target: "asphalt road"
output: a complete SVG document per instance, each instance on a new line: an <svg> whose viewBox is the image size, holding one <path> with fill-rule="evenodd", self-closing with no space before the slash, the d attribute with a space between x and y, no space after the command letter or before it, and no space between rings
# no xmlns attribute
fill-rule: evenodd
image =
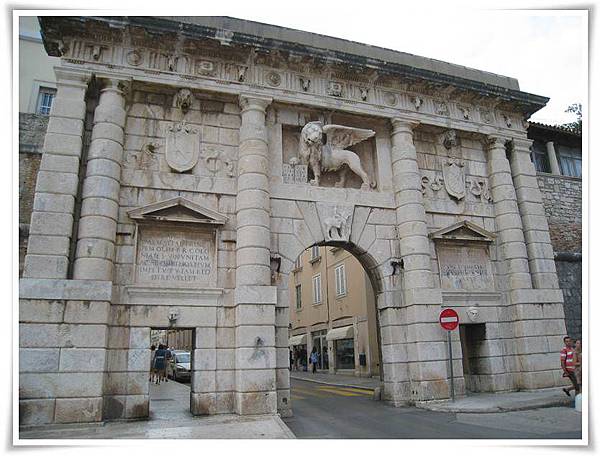
<svg viewBox="0 0 600 456"><path fill-rule="evenodd" d="M485 414L464 414L435 412L409 407L394 407L383 402L371 400L371 391L335 387L292 379L292 407L294 416L283 420L298 438L317 439L355 438L396 439L581 439L581 414L568 407L558 407L516 412Z"/></svg>

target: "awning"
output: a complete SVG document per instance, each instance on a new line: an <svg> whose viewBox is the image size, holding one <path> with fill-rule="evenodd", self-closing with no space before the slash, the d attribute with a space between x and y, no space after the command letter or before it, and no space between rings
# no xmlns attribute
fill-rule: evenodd
<svg viewBox="0 0 600 456"><path fill-rule="evenodd" d="M346 327L335 328L329 331L326 336L326 340L329 341L343 339L352 339L354 336L354 331L353 326L344 326Z"/></svg>
<svg viewBox="0 0 600 456"><path fill-rule="evenodd" d="M302 335L297 335L289 337L289 346L303 345L306 344L307 338L307 334L300 334Z"/></svg>

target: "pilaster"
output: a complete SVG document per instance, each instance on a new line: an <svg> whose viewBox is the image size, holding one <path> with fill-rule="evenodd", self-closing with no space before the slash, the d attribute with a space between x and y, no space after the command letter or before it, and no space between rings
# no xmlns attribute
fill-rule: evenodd
<svg viewBox="0 0 600 456"><path fill-rule="evenodd" d="M503 266L502 271L506 276L508 290L523 289L531 289L532 285L522 224L509 161L506 155L506 139L490 135L487 139L488 165L488 172L495 214L498 240L497 240Z"/></svg>
<svg viewBox="0 0 600 456"><path fill-rule="evenodd" d="M23 277L62 279L67 278L69 258L70 241L72 236L75 201L78 189L83 130L86 107L85 97L91 74L86 72L56 67L57 91L51 110L35 192L28 247L24 265Z"/></svg>
<svg viewBox="0 0 600 456"><path fill-rule="evenodd" d="M277 301L277 287L271 285L270 252L270 200L268 142L266 123L266 110L272 100L268 98L243 93L240 97L241 119L238 170L238 192L236 200L237 237L236 250L236 286L234 303L236 311L236 386L235 407L237 414L277 414L276 379L276 368L278 364L278 352L275 345L275 308ZM288 366L287 348L285 354L285 365Z"/></svg>
<svg viewBox="0 0 600 456"><path fill-rule="evenodd" d="M94 114L94 124L92 132L92 140L88 154L87 170L82 193L82 203L74 270L74 279L101 280L112 280L119 196L121 167L123 156L124 129L126 116L125 107L125 91L127 87L127 80L112 78L101 79L101 87L99 102Z"/></svg>
<svg viewBox="0 0 600 456"><path fill-rule="evenodd" d="M533 141L524 139L512 139L511 169L518 205L521 216L525 241L529 260L529 266L533 287L541 289L546 288L555 289L559 288L554 259L554 253L549 234L549 229L542 198L538 185L535 168L530 157L530 147Z"/></svg>
<svg viewBox="0 0 600 456"><path fill-rule="evenodd" d="M407 338L401 343L382 348L385 377L396 376L394 388L396 397L395 402L441 399L449 397L448 372L446 358L431 357L431 345L444 345L444 335L439 327L438 318L442 302L441 291L435 287L432 275L430 247L421 184L421 177L417 162L417 154L413 137L414 129L419 123L394 117L392 121L392 171L396 205L396 217L401 259L403 264L402 278L403 307L405 311L404 330ZM415 333L414 329L417 322L420 328L431 328L426 333L434 335L432 340L424 341ZM381 312L392 312L392 308L380 311L381 331L388 320ZM406 370L400 361L408 364L408 379L401 377ZM399 384L408 380L409 384Z"/></svg>

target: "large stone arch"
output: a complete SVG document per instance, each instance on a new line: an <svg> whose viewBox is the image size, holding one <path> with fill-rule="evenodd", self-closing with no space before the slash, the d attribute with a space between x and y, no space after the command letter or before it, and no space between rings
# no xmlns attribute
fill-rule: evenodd
<svg viewBox="0 0 600 456"><path fill-rule="evenodd" d="M280 354L277 358L277 392L279 413L286 415L291 414L288 345L289 301L288 277L294 266L294 262L303 251L314 245L340 246L355 256L365 270L372 284L376 299L377 328L381 351L383 398L397 405L407 402L409 377L407 359L399 354L407 351L401 346L405 339L402 335L404 330L401 326L401 279L395 268L395 261L399 256L395 224L395 211L391 209L354 205L342 203L336 206L351 210L352 220L344 240L330 240L324 231L328 215L327 208L335 208L336 204L311 201L273 200L271 216L272 255L279 267L272 276L277 287L276 328L276 339L277 349Z"/></svg>

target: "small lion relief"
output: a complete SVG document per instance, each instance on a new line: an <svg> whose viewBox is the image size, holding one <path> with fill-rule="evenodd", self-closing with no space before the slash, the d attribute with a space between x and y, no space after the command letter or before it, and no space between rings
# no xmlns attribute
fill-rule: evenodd
<svg viewBox="0 0 600 456"><path fill-rule="evenodd" d="M322 227L325 239L325 241L331 241L348 242L350 237L354 208L352 205L348 205L321 203L317 203L317 207L322 223Z"/></svg>

